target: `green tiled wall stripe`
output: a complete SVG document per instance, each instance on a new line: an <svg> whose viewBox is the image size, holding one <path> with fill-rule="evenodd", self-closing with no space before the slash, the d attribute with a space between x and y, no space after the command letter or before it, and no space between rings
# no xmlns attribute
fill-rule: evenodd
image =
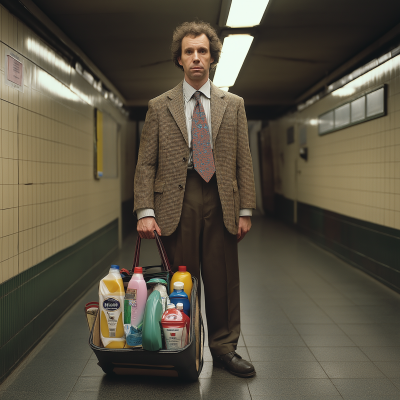
<svg viewBox="0 0 400 400"><path fill-rule="evenodd" d="M294 201L290 199L285 198L284 196L279 194L275 194L274 202L275 206L275 213L278 218L290 224L293 224L294 220Z"/></svg>
<svg viewBox="0 0 400 400"><path fill-rule="evenodd" d="M0 382L4 380L7 375L55 323L93 283L99 280L107 267L115 256L118 248L118 220L116 220L74 245L60 252L39 264L0 285Z"/></svg>
<svg viewBox="0 0 400 400"><path fill-rule="evenodd" d="M297 215L298 227L306 233L319 245L354 266L361 269L396 291L400 292L400 231L368 222L359 220L309 205L302 203L298 203Z"/></svg>
<svg viewBox="0 0 400 400"><path fill-rule="evenodd" d="M135 215L134 215L132 211L133 209L133 198L122 202L121 206L122 222L122 231L123 239L125 239L136 227L137 220Z"/></svg>

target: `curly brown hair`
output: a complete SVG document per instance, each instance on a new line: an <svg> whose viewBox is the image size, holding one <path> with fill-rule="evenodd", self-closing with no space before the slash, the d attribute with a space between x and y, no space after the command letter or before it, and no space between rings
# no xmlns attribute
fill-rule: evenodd
<svg viewBox="0 0 400 400"><path fill-rule="evenodd" d="M173 38L171 46L172 58L175 65L183 71L183 67L178 63L178 58L181 57L182 52L182 48L181 44L184 37L189 36L197 37L203 34L205 34L209 40L210 46L210 50L211 56L214 60L211 64L211 69L215 68L219 60L222 48L222 44L215 30L209 23L201 21L195 21L191 22L186 22L182 24L176 28L173 34Z"/></svg>

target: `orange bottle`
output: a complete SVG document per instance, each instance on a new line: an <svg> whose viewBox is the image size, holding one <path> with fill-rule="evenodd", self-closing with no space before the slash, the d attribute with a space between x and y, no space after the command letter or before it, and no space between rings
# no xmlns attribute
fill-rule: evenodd
<svg viewBox="0 0 400 400"><path fill-rule="evenodd" d="M183 290L187 295L190 302L190 300L192 287L192 281L191 274L186 270L186 266L179 266L179 271L175 272L171 280L170 285L170 292L171 294L174 290L174 282L183 282L184 286Z"/></svg>

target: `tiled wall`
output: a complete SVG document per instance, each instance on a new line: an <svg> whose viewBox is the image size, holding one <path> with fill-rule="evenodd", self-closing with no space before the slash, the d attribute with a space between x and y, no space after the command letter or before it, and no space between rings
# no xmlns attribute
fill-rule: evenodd
<svg viewBox="0 0 400 400"><path fill-rule="evenodd" d="M120 178L96 181L93 177L93 154L94 108L98 108L118 123L120 139L129 134L132 127L127 120L110 102L106 100L55 52L33 32L1 6L0 11L0 42L1 46L0 79L0 284L58 252L70 246L114 220L120 217L121 197ZM19 53L24 61L24 93L5 85L5 51L9 48Z"/></svg>
<svg viewBox="0 0 400 400"><path fill-rule="evenodd" d="M338 90L300 112L289 115L270 123L274 153L275 191L287 198L357 219L400 230L400 56L397 56ZM363 92L378 87L383 84L387 84L388 93L387 104L388 115L319 137L317 122L318 116L336 107L360 96ZM301 125L306 125L309 159L305 161L299 157L299 130ZM295 127L295 143L286 144L286 129L291 126Z"/></svg>

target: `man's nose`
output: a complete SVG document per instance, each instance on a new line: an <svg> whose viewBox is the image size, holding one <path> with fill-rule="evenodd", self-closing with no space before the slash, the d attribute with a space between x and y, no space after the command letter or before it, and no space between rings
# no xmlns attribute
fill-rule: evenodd
<svg viewBox="0 0 400 400"><path fill-rule="evenodd" d="M199 55L197 51L194 51L194 61L197 60L199 60Z"/></svg>

